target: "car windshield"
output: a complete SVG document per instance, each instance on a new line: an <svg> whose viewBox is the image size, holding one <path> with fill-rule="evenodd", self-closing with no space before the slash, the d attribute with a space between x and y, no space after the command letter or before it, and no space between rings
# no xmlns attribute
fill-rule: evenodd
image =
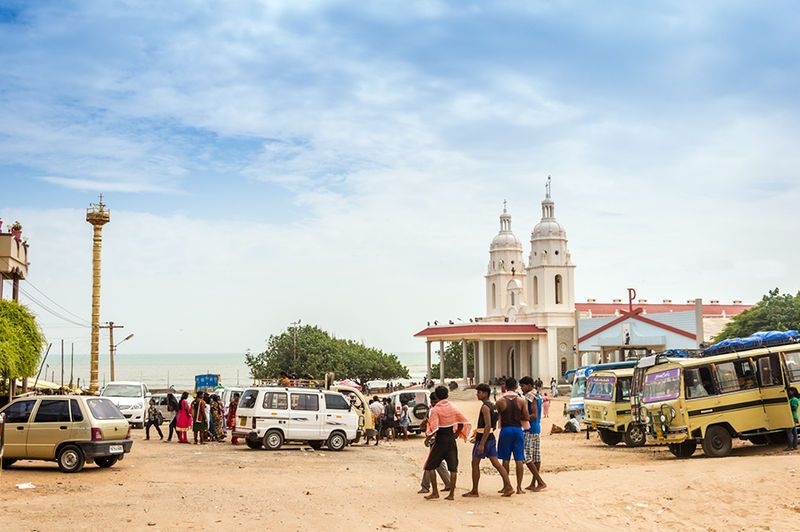
<svg viewBox="0 0 800 532"><path fill-rule="evenodd" d="M589 377L586 389L585 399L593 399L609 401L612 400L614 393L615 377L609 376L593 376Z"/></svg>
<svg viewBox="0 0 800 532"><path fill-rule="evenodd" d="M116 405L109 400L105 399L88 399L87 404L93 418L97 420L125 419L123 414L120 411Z"/></svg>
<svg viewBox="0 0 800 532"><path fill-rule="evenodd" d="M649 403L674 399L679 396L680 386L680 369L672 369L646 374L642 397L643 402Z"/></svg>
<svg viewBox="0 0 800 532"><path fill-rule="evenodd" d="M573 398L578 398L583 397L585 393L586 383L586 377L576 375L573 384L572 383L571 396Z"/></svg>
<svg viewBox="0 0 800 532"><path fill-rule="evenodd" d="M104 388L100 396L109 397L122 397L131 398L142 397L142 389L140 385L110 384Z"/></svg>

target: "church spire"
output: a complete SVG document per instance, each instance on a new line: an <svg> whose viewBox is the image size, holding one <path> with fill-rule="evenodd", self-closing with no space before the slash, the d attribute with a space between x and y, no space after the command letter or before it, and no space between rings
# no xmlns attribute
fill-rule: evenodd
<svg viewBox="0 0 800 532"><path fill-rule="evenodd" d="M542 220L555 220L554 207L554 202L551 197L551 176L548 175L546 186L546 196L542 203Z"/></svg>

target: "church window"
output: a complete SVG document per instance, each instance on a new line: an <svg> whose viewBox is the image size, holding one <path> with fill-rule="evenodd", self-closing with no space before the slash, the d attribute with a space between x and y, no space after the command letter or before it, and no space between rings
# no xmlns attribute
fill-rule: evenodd
<svg viewBox="0 0 800 532"><path fill-rule="evenodd" d="M539 296L538 281L538 277L534 275L533 280L533 303L534 305L538 305Z"/></svg>
<svg viewBox="0 0 800 532"><path fill-rule="evenodd" d="M555 255L558 255L559 253L559 251L557 250L554 251Z"/></svg>
<svg viewBox="0 0 800 532"><path fill-rule="evenodd" d="M568 366L567 359L563 357L561 359L561 375L563 375L567 372L568 368Z"/></svg>
<svg viewBox="0 0 800 532"><path fill-rule="evenodd" d="M555 303L560 305L563 301L562 283L562 279L561 275L555 275Z"/></svg>
<svg viewBox="0 0 800 532"><path fill-rule="evenodd" d="M495 283L492 283L491 290L491 294L492 308L496 308L496 287Z"/></svg>
<svg viewBox="0 0 800 532"><path fill-rule="evenodd" d="M515 307L515 295L513 291L510 292L510 298L512 308L514 305Z"/></svg>

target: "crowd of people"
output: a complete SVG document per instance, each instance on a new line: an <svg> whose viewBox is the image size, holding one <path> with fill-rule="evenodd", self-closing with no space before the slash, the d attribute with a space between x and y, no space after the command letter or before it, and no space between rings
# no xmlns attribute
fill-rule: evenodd
<svg viewBox="0 0 800 532"><path fill-rule="evenodd" d="M483 459L488 459L501 476L504 485L499 492L506 497L516 494L524 494L525 490L540 491L547 487L540 474L541 462L541 421L543 413L543 401L541 391L531 377L524 377L518 382L513 378L504 379L502 395L494 401L489 399L493 389L487 384L480 384L475 387L477 399L482 403L475 430L471 431L471 424L461 412L448 400L449 392L448 387L438 386L431 394L431 405L426 422L426 435L425 444L429 449L419 493L425 493L428 500L440 498L436 476L440 476L448 493L446 499L453 501L457 479L458 459L457 442L459 438L472 443L472 461L471 465L472 487L463 497L479 497L478 487L481 474L480 464ZM523 479L526 466L532 476L530 484L523 489ZM510 462L514 458L516 487L512 485L510 477Z"/></svg>
<svg viewBox="0 0 800 532"><path fill-rule="evenodd" d="M369 402L368 406L373 416L375 427L374 434L367 434L365 443L368 445L374 436L376 447L382 439L387 441L400 438L407 440L409 432L410 420L409 416L410 412L407 402L401 402L399 408L395 408L391 398L381 399L375 395Z"/></svg>
<svg viewBox="0 0 800 532"><path fill-rule="evenodd" d="M231 401L227 406L223 405L221 397L217 394L198 391L190 402L188 392L183 392L178 400L173 389L167 394L167 411L173 414L168 426L169 431L166 442L171 442L175 434L179 443L190 444L188 433L192 431L194 444L204 444L210 441L217 442L226 441L228 431L234 430L239 398L239 393L233 394ZM164 436L160 426L165 421L163 415L158 409L154 400L150 399L145 422L145 439L149 441L151 427L155 429L162 441ZM231 444L237 444L237 438L232 435Z"/></svg>

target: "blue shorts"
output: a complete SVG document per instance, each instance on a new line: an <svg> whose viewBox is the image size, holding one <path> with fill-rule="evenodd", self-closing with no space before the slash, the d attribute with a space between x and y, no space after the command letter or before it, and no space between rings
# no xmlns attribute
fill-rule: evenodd
<svg viewBox="0 0 800 532"><path fill-rule="evenodd" d="M509 461L513 453L514 461L521 462L525 462L525 456L524 433L521 427L513 426L501 427L497 451L499 459L503 461Z"/></svg>
<svg viewBox="0 0 800 532"><path fill-rule="evenodd" d="M475 459L479 459L497 457L498 455L496 444L496 440L494 436L490 435L484 446L484 450L482 454L478 454L478 449L482 435L478 434L472 450L472 457Z"/></svg>

